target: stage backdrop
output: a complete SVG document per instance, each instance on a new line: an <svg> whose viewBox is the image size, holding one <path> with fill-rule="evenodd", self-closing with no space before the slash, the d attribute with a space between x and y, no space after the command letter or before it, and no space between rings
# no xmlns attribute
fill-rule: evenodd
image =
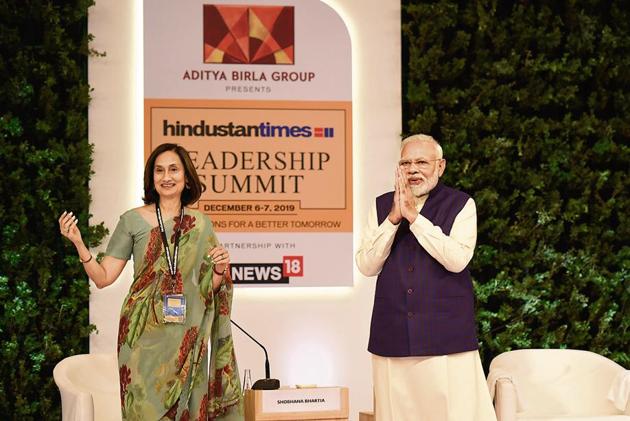
<svg viewBox="0 0 630 421"><path fill-rule="evenodd" d="M344 23L334 10L318 0L229 2L216 0L176 2L169 0L154 0L144 3L144 82L145 160L157 145L168 142L181 144L187 149L207 189L196 206L210 216L224 246L230 250L233 263L231 273L235 283L244 285L323 286L352 285L352 79L350 38Z"/></svg>
<svg viewBox="0 0 630 421"><path fill-rule="evenodd" d="M308 384L348 386L350 391L351 421L358 421L358 411L372 408L372 388L370 355L366 350L374 291L374 278L366 279L354 268L354 285L345 287L273 288L235 288L232 317L251 332L268 349L272 376L281 380L282 385ZM123 211L142 205L143 147L143 17L142 2L123 0L98 1L89 11L89 32L95 36L92 47L108 54L104 57L91 56L89 70L90 84L94 89L90 105L89 138L94 144L94 174L90 182L92 224L104 221L111 234ZM352 38L353 74L353 135L358 141L353 144L354 200L353 243L358 246L363 225L375 197L392 188L394 167L399 157L398 139L401 132L400 5L399 0L325 0L327 4L343 17ZM132 265L128 264L117 282L107 288L99 290L92 284L90 299L90 320L99 330L90 337L90 352L116 352L119 312L133 277ZM239 369L251 368L252 380L264 377L263 351L245 335L235 331L234 339Z"/></svg>

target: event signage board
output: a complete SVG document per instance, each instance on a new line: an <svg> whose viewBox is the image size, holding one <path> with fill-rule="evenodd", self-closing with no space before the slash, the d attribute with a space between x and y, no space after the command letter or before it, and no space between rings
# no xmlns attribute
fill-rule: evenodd
<svg viewBox="0 0 630 421"><path fill-rule="evenodd" d="M341 392L341 388L337 387L315 387L311 388L287 388L276 390L264 391L262 402L262 412L267 413L288 413L321 412L338 411L342 409Z"/></svg>
<svg viewBox="0 0 630 421"><path fill-rule="evenodd" d="M231 275L236 284L268 286L343 286L352 284L352 78L350 38L345 24L334 10L318 0L229 2L225 1L185 1L154 0L144 3L144 96L145 160L155 147L163 143L178 143L188 150L206 189L195 207L210 216L221 241L230 251L232 260Z"/></svg>

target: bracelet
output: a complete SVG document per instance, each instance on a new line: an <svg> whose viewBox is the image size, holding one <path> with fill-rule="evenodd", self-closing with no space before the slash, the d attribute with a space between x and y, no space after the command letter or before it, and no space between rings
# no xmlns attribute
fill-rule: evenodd
<svg viewBox="0 0 630 421"><path fill-rule="evenodd" d="M221 272L217 272L216 269L216 264L213 268L213 270L214 274L223 276L225 273L227 269L227 264L225 267L223 271Z"/></svg>
<svg viewBox="0 0 630 421"><path fill-rule="evenodd" d="M90 256L87 260L83 261L79 255L79 259L82 264L84 264L88 263L92 260L93 256L91 253Z"/></svg>

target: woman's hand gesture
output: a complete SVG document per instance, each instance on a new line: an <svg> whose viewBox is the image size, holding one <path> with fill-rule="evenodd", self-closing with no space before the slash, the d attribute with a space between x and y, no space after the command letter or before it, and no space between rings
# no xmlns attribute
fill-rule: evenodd
<svg viewBox="0 0 630 421"><path fill-rule="evenodd" d="M64 211L64 213L60 216L59 221L60 231L63 236L69 239L72 243L76 245L82 242L81 232L77 226L78 218L71 212Z"/></svg>
<svg viewBox="0 0 630 421"><path fill-rule="evenodd" d="M218 275L222 275L226 269L230 261L229 252L223 247L220 245L209 250L208 255L214 263L214 272Z"/></svg>

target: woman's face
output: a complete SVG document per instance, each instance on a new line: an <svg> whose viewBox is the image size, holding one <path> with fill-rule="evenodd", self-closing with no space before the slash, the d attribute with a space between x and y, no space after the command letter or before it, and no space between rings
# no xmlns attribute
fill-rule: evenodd
<svg viewBox="0 0 630 421"><path fill-rule="evenodd" d="M180 198L185 186L186 180L184 167L182 162L177 153L173 151L166 151L157 156L155 161L153 175L154 186L161 199L170 198Z"/></svg>

